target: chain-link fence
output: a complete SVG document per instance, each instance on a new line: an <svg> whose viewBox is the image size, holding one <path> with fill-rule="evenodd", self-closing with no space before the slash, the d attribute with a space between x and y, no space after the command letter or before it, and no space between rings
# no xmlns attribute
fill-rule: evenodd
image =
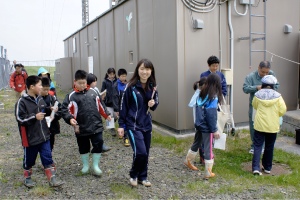
<svg viewBox="0 0 300 200"><path fill-rule="evenodd" d="M13 70L11 64L10 66L10 61L5 58L0 57L0 90L7 88L8 88L9 84L10 74L12 71Z"/></svg>

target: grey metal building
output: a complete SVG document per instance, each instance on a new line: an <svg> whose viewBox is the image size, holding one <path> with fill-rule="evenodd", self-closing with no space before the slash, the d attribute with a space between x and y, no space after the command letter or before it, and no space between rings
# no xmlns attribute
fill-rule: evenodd
<svg viewBox="0 0 300 200"><path fill-rule="evenodd" d="M201 1L175 0L124 0L68 37L64 41L65 57L56 61L56 71L57 85L63 89L71 88L74 73L78 68L93 72L98 78L98 87L100 87L108 67L125 68L129 73L133 71L138 61L142 58L148 58L154 63L159 89L160 104L157 111L153 113L153 119L157 122L180 132L193 128L192 109L186 106L194 92L192 88L193 83L199 79L200 74L208 69L206 61L209 56L216 55L221 59L220 69L226 76L230 93L227 98L231 103L235 123L248 122L248 95L243 93L242 88L245 76L256 69L260 61L265 59L272 62L272 68L275 72L281 85L279 91L283 96L290 111L298 108L299 65L288 60L299 62L299 40L300 4L299 0L282 1L278 0L231 0L227 1L209 0L205 7L188 3ZM256 50L265 50L262 52Z"/></svg>

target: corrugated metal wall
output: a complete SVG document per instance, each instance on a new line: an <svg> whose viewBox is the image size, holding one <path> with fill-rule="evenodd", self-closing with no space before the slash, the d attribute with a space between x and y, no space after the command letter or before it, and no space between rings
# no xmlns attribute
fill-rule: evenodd
<svg viewBox="0 0 300 200"><path fill-rule="evenodd" d="M94 67L94 72L98 77L98 87L100 87L108 67L125 68L129 73L133 71L137 62L142 58L149 58L154 64L159 87L160 99L160 105L157 111L153 113L155 121L177 130L193 129L192 110L187 105L193 93L192 84L199 79L200 74L208 69L206 61L209 56L214 55L221 57L221 68L230 68L230 37L228 25L228 13L227 4L223 4L209 13L192 13L193 17L204 20L204 29L194 30L191 25L191 17L189 9L184 6L181 0L127 0L110 10L65 40L65 57L72 57L72 65L73 71L80 69L88 70L88 57L93 55ZM267 50L276 54L295 61L299 61L299 18L300 4L298 0L291 0L283 4L280 0L267 1ZM249 68L249 40L241 40L237 38L249 36L249 15L240 16L235 13L232 5L232 20L234 33L233 98L234 103L233 110L236 123L248 121L248 95L243 93L242 88L245 76L256 69L263 57L262 53L253 54L253 66ZM289 110L296 109L297 105L298 82L298 65L273 57L272 68L276 73L281 85L280 90L287 104ZM293 26L293 32L289 34L283 34L283 24L289 24ZM253 13L263 14L263 0L256 7L252 9ZM263 30L263 20L254 22L253 30ZM73 37L76 37L77 52L73 52ZM252 43L254 48L261 48L262 41ZM132 12L132 18L130 22L130 32L128 28L128 23L126 19ZM237 8L241 13L245 7L238 4ZM267 60L271 60L271 55L267 53ZM291 17L290 13L295 13L296 17Z"/></svg>

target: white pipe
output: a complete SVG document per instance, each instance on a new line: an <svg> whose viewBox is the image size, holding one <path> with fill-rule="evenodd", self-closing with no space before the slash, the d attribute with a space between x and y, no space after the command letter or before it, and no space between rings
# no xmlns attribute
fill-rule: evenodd
<svg viewBox="0 0 300 200"><path fill-rule="evenodd" d="M236 4L236 0L234 0L234 7L235 11L238 15L245 16L247 14L248 8L248 4L245 5L245 12L244 13L240 13L237 11Z"/></svg>
<svg viewBox="0 0 300 200"><path fill-rule="evenodd" d="M231 14L231 1L228 1L228 22L230 33L230 68L233 74L234 67L233 63L234 63L234 33L232 25ZM230 97L230 101L231 105L230 108L230 112L233 113L233 86L234 84L231 85Z"/></svg>

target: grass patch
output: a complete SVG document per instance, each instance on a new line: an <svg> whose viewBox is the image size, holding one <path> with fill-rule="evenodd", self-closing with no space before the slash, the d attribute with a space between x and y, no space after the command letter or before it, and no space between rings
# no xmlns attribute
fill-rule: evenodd
<svg viewBox="0 0 300 200"><path fill-rule="evenodd" d="M184 188L188 190L189 191L194 191L209 190L210 186L210 184L206 181L196 181L194 182L190 182L185 185Z"/></svg>
<svg viewBox="0 0 300 200"><path fill-rule="evenodd" d="M157 146L173 150L177 153L182 153L187 151L187 146L189 146L192 144L193 140L193 138L190 138L178 139L174 137L162 135L159 133L155 131L152 131L152 137L151 142L152 146Z"/></svg>
<svg viewBox="0 0 300 200"><path fill-rule="evenodd" d="M0 182L5 183L9 182L8 181L8 180L5 175L1 170L0 172Z"/></svg>
<svg viewBox="0 0 300 200"><path fill-rule="evenodd" d="M279 132L281 133L277 135L280 136L285 136L289 137L296 138L296 134L291 132L281 130L283 131Z"/></svg>
<svg viewBox="0 0 300 200"><path fill-rule="evenodd" d="M283 193L279 192L275 192L273 193L266 193L262 195L262 198L265 199L286 199L285 195Z"/></svg>
<svg viewBox="0 0 300 200"><path fill-rule="evenodd" d="M50 195L51 193L52 195L52 189L50 187L46 187L37 185L38 186L36 186L29 191L30 194L36 197L45 197Z"/></svg>
<svg viewBox="0 0 300 200"><path fill-rule="evenodd" d="M213 169L217 176L216 179L210 179L208 183L212 183L220 178L226 180L231 183L220 185L216 191L219 194L224 194L241 193L245 190L251 190L264 187L267 185L273 185L274 187L289 188L289 194L288 198L300 198L300 181L300 167L299 163L300 157L299 155L291 154L279 149L275 149L273 162L287 164L290 168L292 172L291 174L287 174L276 176L254 176L249 172L243 170L241 166L243 163L252 161L252 155L248 153L250 143L249 130L240 130L235 137L228 137L225 151L214 149L215 159L216 164ZM177 154L184 156L191 145L193 141L193 137L182 139L176 139L175 137L162 135L154 131L152 137L152 145L162 147L173 151ZM208 191L212 189L202 181L195 181L182 186L184 189L191 192L195 192L200 190L209 192ZM279 192L269 198L284 198L284 195ZM264 198L269 195L262 192L260 198Z"/></svg>
<svg viewBox="0 0 300 200"><path fill-rule="evenodd" d="M131 188L133 187L129 185L125 185L120 183L112 183L114 184L110 184L110 188L112 192L114 192L116 199L141 199L141 197L138 193L136 188Z"/></svg>

